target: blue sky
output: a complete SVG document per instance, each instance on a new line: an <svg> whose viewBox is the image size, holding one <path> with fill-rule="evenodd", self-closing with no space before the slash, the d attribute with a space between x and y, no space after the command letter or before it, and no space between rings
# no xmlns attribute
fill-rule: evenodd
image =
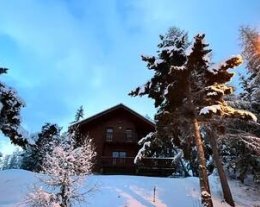
<svg viewBox="0 0 260 207"><path fill-rule="evenodd" d="M152 101L145 98L132 98L127 95L130 90L147 81L153 75L146 68L140 57L141 54L154 55L156 50L156 46L159 41L158 35L166 32L170 26L177 26L188 31L191 37L198 33L206 33L207 41L213 50L213 59L217 62L231 55L240 53L238 42L238 30L240 25L251 25L260 28L260 0L243 1L231 0L184 0L180 1L170 0L58 0L22 0L0 0L0 65L10 69L8 75L1 77L7 84L14 87L26 103L26 107L22 110L23 126L30 132L34 132L40 129L45 122L53 122L65 126L74 119L75 112L80 105L84 106L86 116L92 115L121 102L143 115L147 114L152 117L155 112ZM0 137L0 149L5 152L11 149L7 139Z"/></svg>

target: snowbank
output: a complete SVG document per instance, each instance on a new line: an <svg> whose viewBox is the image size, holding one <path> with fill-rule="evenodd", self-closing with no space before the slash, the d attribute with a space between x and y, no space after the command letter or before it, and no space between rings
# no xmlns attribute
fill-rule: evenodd
<svg viewBox="0 0 260 207"><path fill-rule="evenodd" d="M87 207L105 207L109 206L118 207L191 207L199 207L199 199L200 195L198 179L193 177L187 178L166 178L150 177L134 176L112 175L108 176L102 175L94 175L92 176L88 176L85 181L85 187L81 191L86 191L90 188L97 186L97 190L90 194L86 195ZM20 203L26 194L34 184L39 182L34 173L22 170L6 170L4 171L0 171L0 207L13 207ZM247 186L245 186L236 181L231 181L230 183L233 194L238 207L251 207L260 205L260 192ZM213 194L214 207L227 207L228 205L223 202L220 186L220 182L216 176L211 176L210 178L211 190ZM155 195L155 202L153 202L153 197L154 187L156 187ZM79 204L75 204L75 206L80 206Z"/></svg>

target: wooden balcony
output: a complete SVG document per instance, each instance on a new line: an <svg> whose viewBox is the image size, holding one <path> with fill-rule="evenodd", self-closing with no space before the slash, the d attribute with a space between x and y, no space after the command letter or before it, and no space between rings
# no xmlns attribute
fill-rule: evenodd
<svg viewBox="0 0 260 207"><path fill-rule="evenodd" d="M151 176L171 176L175 169L174 169L175 167L172 161L174 160L167 158L143 158L141 161L136 164L136 173L140 175Z"/></svg>
<svg viewBox="0 0 260 207"><path fill-rule="evenodd" d="M159 169L157 170L164 169L173 169L174 167L174 163L173 165L172 159L168 158L143 158L138 164L134 164L134 157L116 158L111 157L107 156L103 156L102 158L101 156L101 166L106 167L128 167L132 168L134 167L142 169Z"/></svg>
<svg viewBox="0 0 260 207"><path fill-rule="evenodd" d="M101 166L106 167L123 167L134 168L134 157L117 158L103 156L102 158L101 156Z"/></svg>
<svg viewBox="0 0 260 207"><path fill-rule="evenodd" d="M138 140L138 135L135 133L133 133L131 137L128 137L126 133L114 132L113 134L109 134L109 136L105 133L104 135L104 139L106 143L120 143L120 144L124 143L131 144L131 143L133 144L137 144L137 143L139 139Z"/></svg>
<svg viewBox="0 0 260 207"><path fill-rule="evenodd" d="M136 164L139 169L159 169L157 170L164 169L169 169L169 170L174 168L175 166L172 158L141 158L143 159Z"/></svg>

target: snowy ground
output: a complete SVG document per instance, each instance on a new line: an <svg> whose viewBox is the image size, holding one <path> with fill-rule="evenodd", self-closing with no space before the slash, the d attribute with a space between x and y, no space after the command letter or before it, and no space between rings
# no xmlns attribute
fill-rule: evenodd
<svg viewBox="0 0 260 207"><path fill-rule="evenodd" d="M86 195L87 203L74 206L104 207L199 207L199 184L197 178L162 178L133 176L117 176L119 175L109 176L94 175L86 178L85 183L85 190L89 189L86 186L92 187L96 185L99 189L91 194ZM38 183L38 179L36 178L34 173L22 170L7 170L3 171L0 171L0 207L12 207L17 206L23 199L34 183ZM243 185L236 181L230 181L230 183L235 200L238 207L255 207L260 206L260 189L258 189ZM222 198L218 178L214 176L210 177L211 188L213 193L214 205L216 207L227 207L228 205L222 202ZM155 202L153 202L153 190L156 185L156 195Z"/></svg>

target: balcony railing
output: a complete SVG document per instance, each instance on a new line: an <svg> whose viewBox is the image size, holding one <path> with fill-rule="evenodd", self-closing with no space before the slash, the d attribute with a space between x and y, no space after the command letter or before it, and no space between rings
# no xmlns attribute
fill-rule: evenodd
<svg viewBox="0 0 260 207"><path fill-rule="evenodd" d="M132 133L132 136L131 137L127 136L127 134L125 133L115 132L112 134L106 134L105 132L104 137L105 141L109 143L137 143L138 141L138 135L136 133Z"/></svg>
<svg viewBox="0 0 260 207"><path fill-rule="evenodd" d="M101 165L104 167L134 167L134 157L117 158L111 157L107 157L105 156L101 158Z"/></svg>
<svg viewBox="0 0 260 207"><path fill-rule="evenodd" d="M141 160L136 164L138 168L142 168L159 169L170 169L174 168L174 163L172 158L142 158L142 160Z"/></svg>
<svg viewBox="0 0 260 207"><path fill-rule="evenodd" d="M103 156L102 158L101 156L101 165L104 167L134 167L146 169L170 169L174 168L174 165L172 159L168 158L143 158L138 164L134 164L134 157L116 158L111 157L107 156Z"/></svg>

